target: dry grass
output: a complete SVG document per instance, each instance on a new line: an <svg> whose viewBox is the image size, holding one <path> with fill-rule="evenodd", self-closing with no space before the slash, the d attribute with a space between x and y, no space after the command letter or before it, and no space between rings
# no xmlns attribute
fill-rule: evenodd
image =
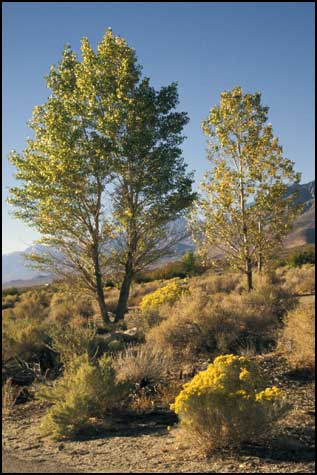
<svg viewBox="0 0 317 475"><path fill-rule="evenodd" d="M163 310L170 312L166 319L161 322L159 326L152 328L146 336L147 341L151 344L156 344L160 347L188 357L204 350L213 352L218 350L222 351L230 346L239 333L239 327L240 325L237 314L230 311L226 308L226 300L229 296L225 294L217 294L210 296L201 289L197 288L192 290L190 294L184 296L171 308Z"/></svg>
<svg viewBox="0 0 317 475"><path fill-rule="evenodd" d="M137 328L137 332L141 340L148 333L150 329L160 324L163 319L162 314L162 308L160 309L154 309L147 311L142 311L139 309L133 309L128 312L125 316L125 321L129 329L133 328Z"/></svg>
<svg viewBox="0 0 317 475"><path fill-rule="evenodd" d="M162 350L156 346L145 345L137 347L130 347L118 355L113 362L113 366L116 371L118 381L127 381L133 384L139 384L143 382L154 384L162 382L166 376L171 363L171 355L164 350Z"/></svg>
<svg viewBox="0 0 317 475"><path fill-rule="evenodd" d="M282 280L284 288L293 293L298 295L309 294L315 294L315 266L310 264L306 264L301 267L293 268L289 268L285 267L277 270L277 272Z"/></svg>
<svg viewBox="0 0 317 475"><path fill-rule="evenodd" d="M34 355L41 353L47 340L47 335L45 322L42 324L26 319L16 320L10 317L3 319L2 325L2 358L4 362L17 357L22 359L28 361L34 357Z"/></svg>
<svg viewBox="0 0 317 475"><path fill-rule="evenodd" d="M190 289L199 288L203 290L208 294L212 294L224 292L224 293L228 293L232 292L236 290L240 290L241 282L241 275L236 273L228 273L221 275L210 273L202 276L192 278L189 282Z"/></svg>
<svg viewBox="0 0 317 475"><path fill-rule="evenodd" d="M135 394L134 395L130 403L130 406L132 410L139 414L143 414L147 412L152 410L155 404L153 397L153 396L146 393L145 388L144 388L137 392L139 393Z"/></svg>
<svg viewBox="0 0 317 475"><path fill-rule="evenodd" d="M48 292L42 291L31 291L23 293L20 297L20 300L16 304L13 309L16 320L27 319L34 321L42 322L48 315L49 307L51 296Z"/></svg>
<svg viewBox="0 0 317 475"><path fill-rule="evenodd" d="M169 407L174 401L176 397L179 393L181 390L184 383L182 380L170 380L167 385L162 385L159 389L159 395L161 403L165 406Z"/></svg>
<svg viewBox="0 0 317 475"><path fill-rule="evenodd" d="M210 288L197 281L194 285L190 285L190 293L183 295L179 301L172 306L167 306L160 308L161 323L150 329L146 336L146 340L151 344L155 344L174 352L180 357L184 356L191 358L200 353L216 354L235 351L240 347L250 343L256 346L256 350L260 350L273 343L284 314L295 305L296 301L287 291L277 284L271 284L268 279L263 278L257 284L257 288L251 292L244 292L240 294L236 292L226 293L209 293Z"/></svg>
<svg viewBox="0 0 317 475"><path fill-rule="evenodd" d="M301 304L291 311L288 314L285 321L285 326L281 334L278 348L286 357L292 367L298 369L306 369L314 372L315 366L315 308L313 303L308 304Z"/></svg>
<svg viewBox="0 0 317 475"><path fill-rule="evenodd" d="M18 387L13 385L11 379L8 379L2 386L2 412L3 416L7 416L11 414L13 410L15 403L21 392L21 388Z"/></svg>
<svg viewBox="0 0 317 475"><path fill-rule="evenodd" d="M73 295L60 293L55 293L52 298L51 301L48 314L49 320L54 321L63 325L75 321L77 326L86 325L92 318L95 312L95 306L96 304L94 300L91 296L84 294Z"/></svg>

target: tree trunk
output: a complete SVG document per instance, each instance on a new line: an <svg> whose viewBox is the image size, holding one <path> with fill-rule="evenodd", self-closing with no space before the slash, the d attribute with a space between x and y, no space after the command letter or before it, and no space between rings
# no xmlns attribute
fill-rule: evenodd
<svg viewBox="0 0 317 475"><path fill-rule="evenodd" d="M102 319L105 324L109 323L109 316L106 308L103 287L103 283L100 268L98 255L98 251L97 250L94 254L95 280L96 278L96 290L98 302Z"/></svg>
<svg viewBox="0 0 317 475"><path fill-rule="evenodd" d="M109 323L109 317L105 303L103 288L102 286L97 286L97 295L99 307L101 314L102 319L105 324Z"/></svg>
<svg viewBox="0 0 317 475"><path fill-rule="evenodd" d="M127 305L133 274L132 258L133 257L129 256L126 265L126 270L124 278L121 286L119 299L116 312L116 321L122 320L127 309Z"/></svg>
<svg viewBox="0 0 317 475"><path fill-rule="evenodd" d="M258 224L259 242L259 248L258 259L257 264L259 274L260 273L262 272L263 264L262 245L262 221L261 216L260 216Z"/></svg>
<svg viewBox="0 0 317 475"><path fill-rule="evenodd" d="M258 258L257 264L258 272L261 273L263 268L263 259L262 254L260 251Z"/></svg>
<svg viewBox="0 0 317 475"><path fill-rule="evenodd" d="M253 289L252 276L252 268L251 259L249 258L247 258L246 266L247 282L248 288L248 292L249 292Z"/></svg>

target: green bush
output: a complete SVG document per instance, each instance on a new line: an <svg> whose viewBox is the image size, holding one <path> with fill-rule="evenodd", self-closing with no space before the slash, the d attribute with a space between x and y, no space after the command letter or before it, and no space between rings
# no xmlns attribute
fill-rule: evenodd
<svg viewBox="0 0 317 475"><path fill-rule="evenodd" d="M298 249L294 251L289 255L287 259L287 263L292 267L300 267L305 264L315 264L315 250L314 246L313 246L303 250L302 249Z"/></svg>
<svg viewBox="0 0 317 475"><path fill-rule="evenodd" d="M12 295L8 294L8 295L2 297L2 309L13 308L18 301L19 299L19 295L17 294Z"/></svg>
<svg viewBox="0 0 317 475"><path fill-rule="evenodd" d="M265 385L254 363L241 356L225 355L217 358L208 366L207 370L200 372L188 383L184 385L183 389L177 397L171 407L179 417L181 429L190 436L192 443L196 444L207 452L217 447L238 446L244 441L253 440L270 428L271 424L283 414L286 408L281 391L275 387L264 389Z"/></svg>
<svg viewBox="0 0 317 475"><path fill-rule="evenodd" d="M48 335L47 326L45 323L40 324L36 322L26 319L17 320L11 316L3 318L2 325L2 358L4 362L14 358L19 358L28 361L32 360L35 356L40 354L45 349L46 345L50 340Z"/></svg>
<svg viewBox="0 0 317 475"><path fill-rule="evenodd" d="M140 273L136 276L136 282L140 283L143 282L149 282L155 280L165 280L177 278L184 278L190 276L196 275L200 275L204 273L206 269L203 265L201 265L194 253L191 251L185 253L181 259L176 261L166 263L166 264L151 270Z"/></svg>
<svg viewBox="0 0 317 475"><path fill-rule="evenodd" d="M105 355L93 363L89 359L87 355L82 355L68 362L64 375L51 386L44 387L39 395L40 398L50 402L53 404L43 419L41 426L41 431L46 435L50 435L53 439L71 438L77 435L93 422L92 418L98 418L107 416L110 412L117 408L120 408L127 394L127 385L123 383L117 383L115 372L111 364L111 359Z"/></svg>
<svg viewBox="0 0 317 475"><path fill-rule="evenodd" d="M4 297L8 295L19 295L19 290L15 287L9 287L11 288L3 289L2 292L2 297Z"/></svg>
<svg viewBox="0 0 317 475"><path fill-rule="evenodd" d="M98 343L99 343L95 328L91 327L86 328L84 327L79 327L71 325L66 325L62 327L59 325L51 325L49 332L52 342L51 344L54 351L58 353L61 361L66 366L75 356L87 355L92 360L97 354L98 350Z"/></svg>
<svg viewBox="0 0 317 475"><path fill-rule="evenodd" d="M58 322L63 325L71 322L72 321L79 325L83 326L88 324L95 312L93 299L89 296L82 294L74 295L58 292L53 295L50 305L49 315L50 320Z"/></svg>

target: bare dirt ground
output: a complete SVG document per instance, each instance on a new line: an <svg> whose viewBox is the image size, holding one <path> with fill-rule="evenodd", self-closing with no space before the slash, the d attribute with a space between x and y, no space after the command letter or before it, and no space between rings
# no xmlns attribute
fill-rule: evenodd
<svg viewBox="0 0 317 475"><path fill-rule="evenodd" d="M6 418L3 425L3 446L6 456L15 457L27 464L31 462L36 469L48 473L55 473L44 470L48 466L55 467L60 471L62 465L87 473L200 473L314 473L314 383L308 375L291 372L284 360L272 354L255 357L271 384L277 385L286 391L288 400L292 405L292 409L276 428L273 434L259 442L247 444L237 452L217 451L208 458L194 452L192 448L176 438L175 431L167 431L171 415L167 413L153 413L116 424L117 431L102 430L97 434L74 441L56 442L40 436L38 432L39 423L45 409L35 402L17 406L12 415ZM6 473L13 473L8 466ZM36 473L22 470L20 473Z"/></svg>
<svg viewBox="0 0 317 475"><path fill-rule="evenodd" d="M29 461L23 460L11 455L12 454L2 451L2 473L79 473L79 471L72 468L60 465L61 464L48 463L40 459L33 460Z"/></svg>

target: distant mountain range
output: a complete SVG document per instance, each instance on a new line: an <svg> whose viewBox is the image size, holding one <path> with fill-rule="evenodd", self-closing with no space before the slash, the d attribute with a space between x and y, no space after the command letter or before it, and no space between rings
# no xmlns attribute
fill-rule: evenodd
<svg viewBox="0 0 317 475"><path fill-rule="evenodd" d="M290 248L315 243L315 180L306 184L296 185L289 188L289 193L293 193L296 188L298 192L297 202L303 204L303 213L297 218L292 231L285 240L285 247ZM2 255L2 288L14 286L19 287L44 284L51 281L52 277L35 270L29 269L25 264L23 254L31 252L42 253L44 247L36 245L28 248L23 252L15 252ZM191 239L187 238L176 246L174 255L169 260L174 260L178 258L186 252L194 249L194 245ZM180 220L180 226L186 227L186 220Z"/></svg>

